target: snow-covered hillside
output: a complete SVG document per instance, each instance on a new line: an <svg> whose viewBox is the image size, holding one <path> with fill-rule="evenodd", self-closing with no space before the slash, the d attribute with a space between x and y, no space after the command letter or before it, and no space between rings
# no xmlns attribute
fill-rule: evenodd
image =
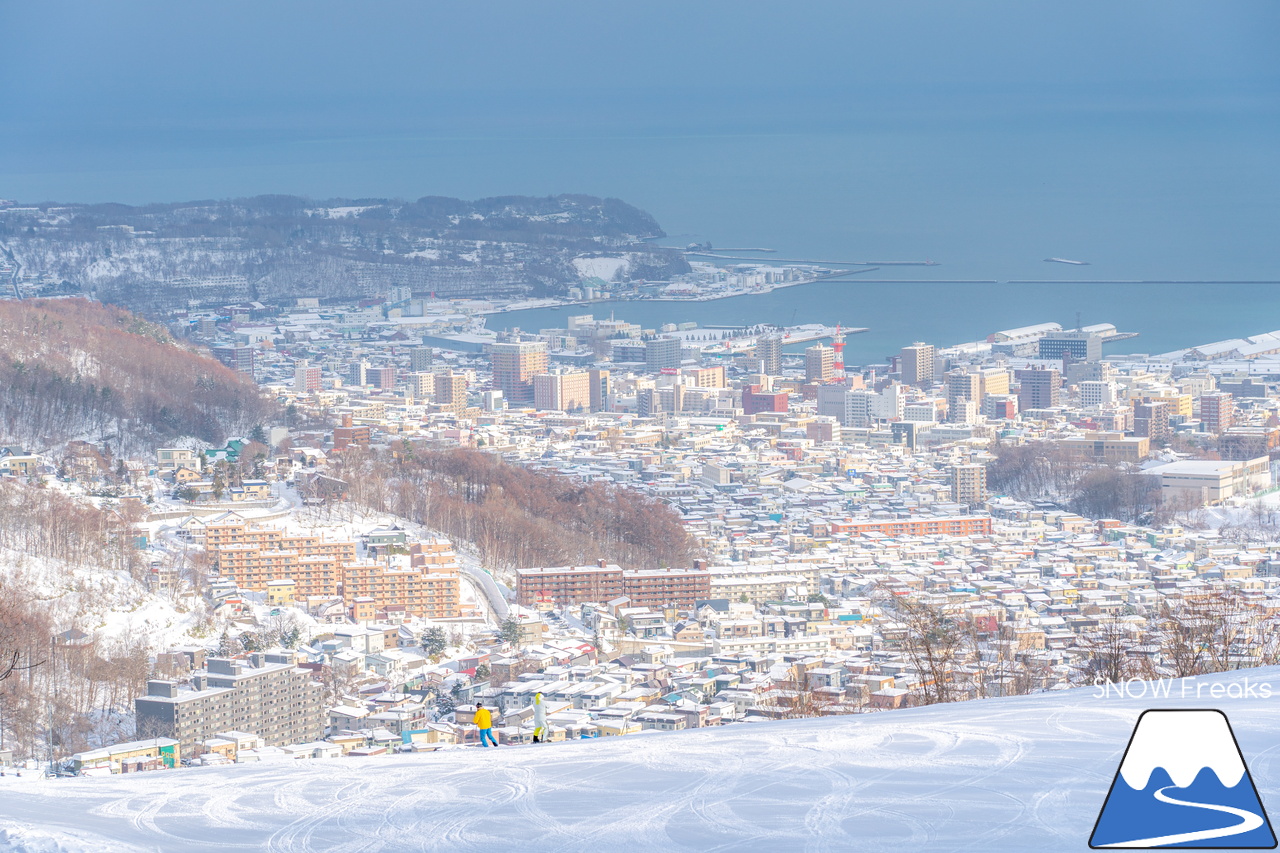
<svg viewBox="0 0 1280 853"><path fill-rule="evenodd" d="M1269 684L1272 696L1280 696L1280 668L1203 678L1200 700L1193 682L1182 699L1176 681L1169 699L1100 699L1090 689L841 718L737 725L719 729L484 750L469 748L415 756L246 765L89 779L0 779L0 850L253 850L596 851L1083 850L1139 713L1149 707L1221 708L1228 715L1264 804L1280 809L1280 710L1274 698L1211 699L1208 685Z"/></svg>

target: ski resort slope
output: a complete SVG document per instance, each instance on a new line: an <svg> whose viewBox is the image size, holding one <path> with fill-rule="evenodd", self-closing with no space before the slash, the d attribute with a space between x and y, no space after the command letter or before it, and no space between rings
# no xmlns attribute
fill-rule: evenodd
<svg viewBox="0 0 1280 853"><path fill-rule="evenodd" d="M938 850L1008 851L1084 849L1139 714L1146 708L1219 708L1227 714L1264 805L1280 810L1280 668L1203 677L1182 698L1176 681L1168 699L1099 698L1093 688L837 718L735 725L707 730L491 749L459 749L424 755L257 764L81 779L0 778L0 850L33 851L451 851L751 851ZM1209 698L1210 685L1221 684L1242 695L1245 677L1252 686L1270 685L1271 698Z"/></svg>

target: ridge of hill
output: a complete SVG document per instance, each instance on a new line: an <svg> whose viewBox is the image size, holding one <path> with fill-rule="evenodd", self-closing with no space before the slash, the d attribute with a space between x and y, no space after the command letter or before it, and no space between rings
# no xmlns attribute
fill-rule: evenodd
<svg viewBox="0 0 1280 853"><path fill-rule="evenodd" d="M431 195L410 202L377 198L312 200L293 196L272 196L131 206L120 204L42 204L9 209L0 222L0 250L48 292L26 295L86 294L140 311L160 313L180 304L219 305L242 301L283 302L299 296L346 297L385 293L392 287L406 287L425 296L487 298L556 295L590 277L574 263L606 255L635 279L663 279L691 269L681 252L642 241L665 234L651 215L617 199L578 195L538 197L507 196L468 201Z"/></svg>
<svg viewBox="0 0 1280 853"><path fill-rule="evenodd" d="M1280 667L1220 674L1190 681L1185 697L1176 681L1168 698L1101 696L1092 688L843 717L733 725L721 728L492 749L460 748L420 755L257 764L71 780L0 779L0 851L184 849L491 851L517 849L533 851L886 850L1079 851L1086 846L1138 716L1148 707L1221 708L1226 711L1264 805L1280 797L1280 709L1270 696L1280 695ZM1240 686L1246 678L1255 690L1210 698L1212 684Z"/></svg>
<svg viewBox="0 0 1280 853"><path fill-rule="evenodd" d="M0 300L0 444L14 443L41 451L74 439L110 443L116 450L151 449L155 444L188 436L217 445L233 434L244 434L270 416L276 404L263 398L255 384L211 358L175 341L166 330L124 310L83 299Z"/></svg>

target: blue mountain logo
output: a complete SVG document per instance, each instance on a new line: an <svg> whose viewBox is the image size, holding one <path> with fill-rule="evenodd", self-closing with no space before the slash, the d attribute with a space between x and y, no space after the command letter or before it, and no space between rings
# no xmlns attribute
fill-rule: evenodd
<svg viewBox="0 0 1280 853"><path fill-rule="evenodd" d="M1248 849L1274 849L1278 843L1225 713L1215 710L1147 710L1140 716L1090 838L1089 846L1096 849L1215 848Z"/></svg>

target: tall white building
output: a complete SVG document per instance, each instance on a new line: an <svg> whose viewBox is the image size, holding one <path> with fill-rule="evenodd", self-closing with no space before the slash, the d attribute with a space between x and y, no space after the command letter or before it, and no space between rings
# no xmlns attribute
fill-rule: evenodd
<svg viewBox="0 0 1280 853"><path fill-rule="evenodd" d="M1088 380L1080 383L1079 387L1080 395L1080 403L1083 408L1095 408L1115 403L1117 398L1117 388L1115 383L1110 381Z"/></svg>

